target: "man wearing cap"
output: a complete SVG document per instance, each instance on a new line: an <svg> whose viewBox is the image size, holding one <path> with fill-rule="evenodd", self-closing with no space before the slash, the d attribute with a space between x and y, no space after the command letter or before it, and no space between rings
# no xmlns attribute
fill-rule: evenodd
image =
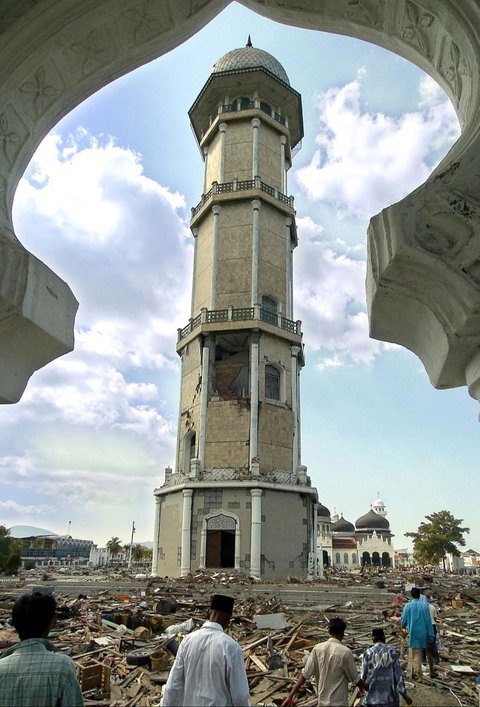
<svg viewBox="0 0 480 707"><path fill-rule="evenodd" d="M177 654L162 695L161 707L177 707L194 705L198 707L243 707L249 705L249 688L245 669L242 649L236 641L224 633L232 617L234 602L232 597L216 594L211 599L208 619L201 628L185 636L180 644Z"/></svg>

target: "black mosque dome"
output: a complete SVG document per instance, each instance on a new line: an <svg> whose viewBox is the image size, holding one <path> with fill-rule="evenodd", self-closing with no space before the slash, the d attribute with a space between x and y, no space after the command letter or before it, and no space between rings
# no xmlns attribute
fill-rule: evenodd
<svg viewBox="0 0 480 707"><path fill-rule="evenodd" d="M354 525L342 517L331 526L331 532L350 532L354 533L355 529Z"/></svg>
<svg viewBox="0 0 480 707"><path fill-rule="evenodd" d="M380 515L371 509L369 512L359 518L358 518L355 524L357 530L389 530L390 528L389 523L386 518Z"/></svg>
<svg viewBox="0 0 480 707"><path fill-rule="evenodd" d="M275 57L263 50L253 47L249 39L247 45L241 48L232 50L219 59L214 65L212 69L212 74L233 71L241 71L247 69L261 68L265 69L290 87L289 79L285 70Z"/></svg>
<svg viewBox="0 0 480 707"><path fill-rule="evenodd" d="M317 506L317 516L321 517L330 518L331 514L329 509L322 504L320 502Z"/></svg>

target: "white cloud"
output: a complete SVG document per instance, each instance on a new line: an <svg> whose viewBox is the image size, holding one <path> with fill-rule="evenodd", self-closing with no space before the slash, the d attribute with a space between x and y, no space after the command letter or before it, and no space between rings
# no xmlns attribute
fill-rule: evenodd
<svg viewBox="0 0 480 707"><path fill-rule="evenodd" d="M365 284L366 262L350 257L348 251L339 254L326 239L320 226L309 217L296 221L302 245L295 255L295 313L301 320L307 348L314 350L325 350L331 353L320 364L322 368L331 368L354 363L371 364L382 348L382 344L369 338L365 299Z"/></svg>
<svg viewBox="0 0 480 707"><path fill-rule="evenodd" d="M332 88L316 97L319 114L319 132L316 139L318 146L309 164L296 172L296 179L310 200L325 200L333 203L338 211L363 217L372 216L383 208L397 201L425 181L435 165L432 161L432 151L441 150L445 152L458 132L458 122L452 107L443 95L443 101L439 102L436 90L427 80L422 82L419 93L422 110L403 114L397 118L380 113L370 113L361 109L362 82L360 74L357 79L343 86Z"/></svg>
<svg viewBox="0 0 480 707"><path fill-rule="evenodd" d="M188 321L192 251L183 196L145 176L140 156L105 137L94 138L81 128L67 140L51 134L43 141L17 191L14 209L15 229L26 246L69 283L80 302L76 323L74 351L35 373L19 405L0 410L0 423L9 433L2 441L0 460L4 499L11 499L2 509L3 515L15 520L33 516L30 508L35 501L47 517L44 523L63 528L65 514L88 534L84 517L87 510L101 514L112 527L134 507L141 508L147 529L153 516L152 490L161 483L162 467L174 460L176 419L170 418L172 374L177 378L179 368L175 347L178 326Z"/></svg>

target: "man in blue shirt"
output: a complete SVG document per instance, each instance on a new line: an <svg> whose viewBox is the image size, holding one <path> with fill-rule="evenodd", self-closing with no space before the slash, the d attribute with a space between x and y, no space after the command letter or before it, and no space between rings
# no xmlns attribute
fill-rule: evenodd
<svg viewBox="0 0 480 707"><path fill-rule="evenodd" d="M363 700L363 705L370 707L399 707L399 695L401 695L409 706L413 702L407 692L397 652L393 647L386 645L384 630L376 627L372 632L373 646L365 651L362 657L361 679L368 684L368 691Z"/></svg>
<svg viewBox="0 0 480 707"><path fill-rule="evenodd" d="M407 628L409 639L409 648L412 666L412 679L421 677L422 673L422 651L427 649L428 645L434 640L434 633L429 609L427 605L420 601L420 589L414 586L411 590L412 599L403 607L401 619L401 628Z"/></svg>
<svg viewBox="0 0 480 707"><path fill-rule="evenodd" d="M0 707L83 707L84 701L76 675L76 668L71 658L57 651L47 639L49 633L55 622L56 602L52 595L38 592L23 595L15 602L12 612L12 621L21 641L4 652L0 659Z"/></svg>

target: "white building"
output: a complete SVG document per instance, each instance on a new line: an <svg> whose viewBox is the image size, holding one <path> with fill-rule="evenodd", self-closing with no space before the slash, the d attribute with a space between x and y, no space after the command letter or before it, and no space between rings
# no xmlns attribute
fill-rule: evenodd
<svg viewBox="0 0 480 707"><path fill-rule="evenodd" d="M317 556L324 566L329 565L343 569L355 569L363 566L386 567L393 567L395 560L395 552L392 541L393 534L391 533L384 502L378 498L367 513L359 517L354 524L336 513L331 515L329 509L320 503L317 508Z"/></svg>

